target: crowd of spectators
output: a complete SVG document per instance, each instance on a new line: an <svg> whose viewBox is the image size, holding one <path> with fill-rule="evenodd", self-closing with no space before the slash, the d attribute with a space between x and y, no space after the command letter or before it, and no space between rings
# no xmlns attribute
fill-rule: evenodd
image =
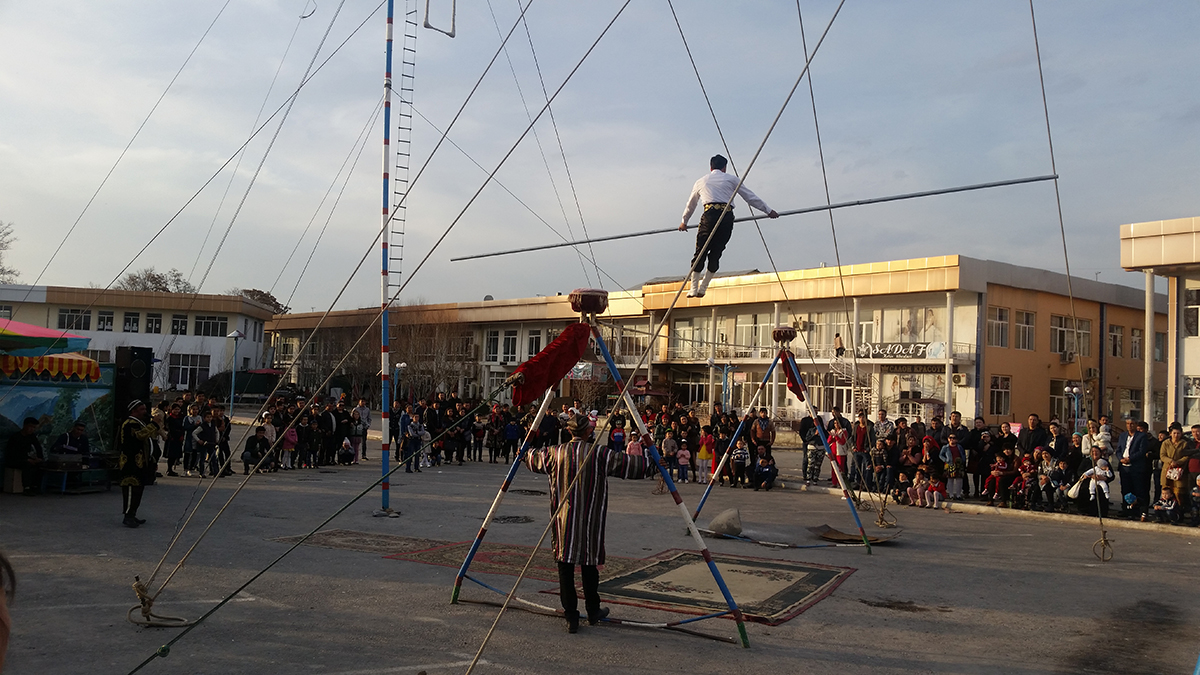
<svg viewBox="0 0 1200 675"><path fill-rule="evenodd" d="M1085 430L1073 432L1054 418L1047 424L1032 413L1016 435L1007 422L994 429L977 417L970 429L964 425L961 414L953 411L947 420L935 416L927 426L916 417L911 424L904 416L891 421L886 410L878 410L874 421L862 410L850 422L835 408L829 420L821 423L836 461L850 486L892 496L898 504L935 509L948 500L976 499L997 507L1109 517L1114 497L1119 505L1111 515L1125 518L1197 526L1200 522L1200 425L1193 426L1186 435L1178 422L1153 435L1146 421L1124 419L1124 429L1115 429L1107 416L1087 421ZM805 483L819 483L825 452L816 421L807 417L798 427L806 451L802 459ZM828 480L836 487L837 481L831 470Z"/></svg>

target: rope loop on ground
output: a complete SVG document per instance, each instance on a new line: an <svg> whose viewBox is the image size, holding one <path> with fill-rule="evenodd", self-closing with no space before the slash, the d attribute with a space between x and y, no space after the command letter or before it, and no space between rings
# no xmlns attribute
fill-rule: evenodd
<svg viewBox="0 0 1200 675"><path fill-rule="evenodd" d="M193 622L185 618L155 614L153 610L154 600L144 583L140 581L140 577L136 576L132 587L138 599L139 604L131 607L127 613L127 620L136 625L146 627L174 628L191 626ZM140 612L140 617L133 616L135 611Z"/></svg>

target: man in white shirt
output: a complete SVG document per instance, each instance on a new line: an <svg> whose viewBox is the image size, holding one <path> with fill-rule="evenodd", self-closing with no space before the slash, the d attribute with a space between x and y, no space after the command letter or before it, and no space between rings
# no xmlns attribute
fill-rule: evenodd
<svg viewBox="0 0 1200 675"><path fill-rule="evenodd" d="M682 216L680 231L686 231L688 221L698 204L703 204L703 213L700 219L691 274L691 284L688 297L703 297L714 274L719 268L719 260L732 234L734 217L732 205L735 190L751 206L766 214L770 218L777 218L778 214L744 185L738 188L739 178L726 173L727 159L718 154L710 159L710 173L696 181ZM711 234L712 240L706 252L704 247ZM707 259L707 270L703 269Z"/></svg>

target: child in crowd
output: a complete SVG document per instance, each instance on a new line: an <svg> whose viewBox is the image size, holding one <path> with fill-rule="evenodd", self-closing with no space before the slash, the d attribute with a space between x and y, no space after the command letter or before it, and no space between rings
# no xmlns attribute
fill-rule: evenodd
<svg viewBox="0 0 1200 675"><path fill-rule="evenodd" d="M338 463L344 465L350 465L354 463L354 459L355 453L350 439L348 437L343 439L342 445L339 452Z"/></svg>
<svg viewBox="0 0 1200 675"><path fill-rule="evenodd" d="M482 462L483 449L485 438L487 434L487 421L483 414L476 414L471 427L472 445L472 449L475 461ZM489 463L495 463L494 451L489 453Z"/></svg>
<svg viewBox="0 0 1200 675"><path fill-rule="evenodd" d="M945 500L947 495L946 485L934 474L930 479L924 495L922 505L928 508L939 508L941 501Z"/></svg>
<svg viewBox="0 0 1200 675"><path fill-rule="evenodd" d="M674 429L667 429L665 436L660 445L663 457L667 463L668 473L678 475L679 463L677 458L678 444L675 437L676 433Z"/></svg>
<svg viewBox="0 0 1200 675"><path fill-rule="evenodd" d="M742 487L747 481L746 469L750 458L745 438L739 437L731 454L730 461L733 472L731 479L731 487Z"/></svg>
<svg viewBox="0 0 1200 675"><path fill-rule="evenodd" d="M510 452L515 457L519 449L523 429L516 419L510 419L504 427L504 443L502 447L502 455L504 463L508 464Z"/></svg>
<svg viewBox="0 0 1200 675"><path fill-rule="evenodd" d="M929 486L929 482L924 471L919 468L915 474L911 484L907 489L907 494L909 501L909 505L920 507L924 505L924 493Z"/></svg>
<svg viewBox="0 0 1200 675"><path fill-rule="evenodd" d="M1006 453L997 455L995 460L989 467L990 473L984 483L984 490L981 496L989 498L988 506L994 506L995 500L1001 496L1000 486L1003 475L1009 468L1009 459Z"/></svg>
<svg viewBox="0 0 1200 675"><path fill-rule="evenodd" d="M627 437L624 425L624 419L619 419L614 422L614 428L610 431L609 438L608 447L615 452L624 452L627 441Z"/></svg>
<svg viewBox="0 0 1200 675"><path fill-rule="evenodd" d="M711 481L711 474L714 467L714 452L715 440L711 432L712 429L710 425L704 425L701 433L697 455L698 482L703 484Z"/></svg>
<svg viewBox="0 0 1200 675"><path fill-rule="evenodd" d="M641 439L636 427L629 436L625 446L624 452L629 455L639 457L644 455Z"/></svg>
<svg viewBox="0 0 1200 675"><path fill-rule="evenodd" d="M913 482L906 473L900 472L897 477L892 492L892 497L897 504L904 504L907 500L911 505L910 494L909 490L913 488Z"/></svg>
<svg viewBox="0 0 1200 675"><path fill-rule="evenodd" d="M688 472L690 467L691 453L688 448L687 440L680 440L678 446L676 453L676 463L678 467L678 482L683 483L688 483Z"/></svg>
<svg viewBox="0 0 1200 675"><path fill-rule="evenodd" d="M1180 520L1180 507L1171 488L1167 487L1163 487L1161 491L1161 496L1153 505L1153 513L1158 523L1178 523Z"/></svg>

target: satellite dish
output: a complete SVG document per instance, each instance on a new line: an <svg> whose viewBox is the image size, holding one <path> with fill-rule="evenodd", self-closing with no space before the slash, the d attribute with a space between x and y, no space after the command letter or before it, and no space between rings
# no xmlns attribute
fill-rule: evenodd
<svg viewBox="0 0 1200 675"><path fill-rule="evenodd" d="M494 299L495 298L491 295L489 294L484 296L483 301L493 301Z"/></svg>

